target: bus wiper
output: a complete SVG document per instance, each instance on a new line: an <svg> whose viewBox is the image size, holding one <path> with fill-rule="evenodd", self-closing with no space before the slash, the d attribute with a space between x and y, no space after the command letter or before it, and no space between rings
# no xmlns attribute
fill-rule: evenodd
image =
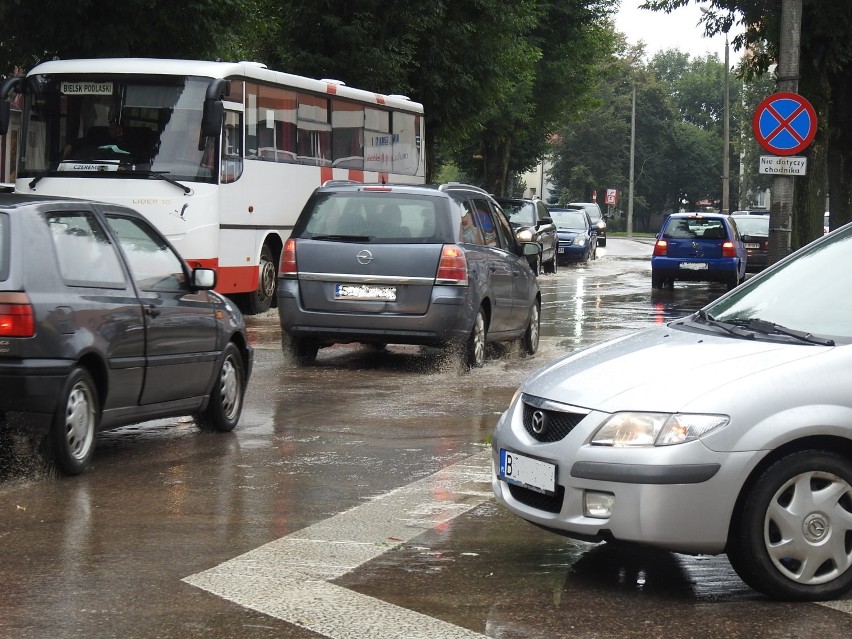
<svg viewBox="0 0 852 639"><path fill-rule="evenodd" d="M732 335L746 339L754 339L755 335L753 331L747 330L737 325L730 323L717 320L712 317L703 309L700 309L696 315L698 319L707 324L716 328L719 328Z"/></svg>
<svg viewBox="0 0 852 639"><path fill-rule="evenodd" d="M737 325L759 333L770 335L775 334L785 335L804 342L834 347L835 343L833 339L815 336L809 332L791 329L775 323L757 318L745 319L733 320Z"/></svg>
<svg viewBox="0 0 852 639"><path fill-rule="evenodd" d="M29 182L29 186L31 190L35 190L35 186L39 183L38 182L49 174L57 170L59 165L58 161L57 163L50 165L43 171L36 176Z"/></svg>
<svg viewBox="0 0 852 639"><path fill-rule="evenodd" d="M163 180L183 190L187 195L192 193L192 189L169 177L163 173L150 170L140 170L129 171L128 173L137 174L141 174Z"/></svg>

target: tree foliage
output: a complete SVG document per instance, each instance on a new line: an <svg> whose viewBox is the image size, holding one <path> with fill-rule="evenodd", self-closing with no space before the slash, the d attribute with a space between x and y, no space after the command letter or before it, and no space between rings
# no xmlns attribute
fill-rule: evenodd
<svg viewBox="0 0 852 639"><path fill-rule="evenodd" d="M832 225L852 220L852 151L850 127L852 123L852 95L848 87L852 74L852 2L825 2L818 0L801 0L802 11L800 49L797 53L799 62L799 93L808 98L815 108L820 122L816 138L803 155L809 159L807 176L797 179L791 248L798 248L821 234L826 188L830 194ZM702 19L708 34L727 33L735 23L744 30L733 39L735 47L748 51L745 73L749 79L768 70L778 59L783 23L782 0L646 0L644 7L667 12L693 2L710 7Z"/></svg>
<svg viewBox="0 0 852 639"><path fill-rule="evenodd" d="M186 0L179 2L167 0L124 0L120 2L109 2L105 0L4 0L0 5L0 73L9 73L16 67L29 68L39 61L53 58L150 57L214 58L218 56L230 25L241 24L247 17L248 4L237 0Z"/></svg>

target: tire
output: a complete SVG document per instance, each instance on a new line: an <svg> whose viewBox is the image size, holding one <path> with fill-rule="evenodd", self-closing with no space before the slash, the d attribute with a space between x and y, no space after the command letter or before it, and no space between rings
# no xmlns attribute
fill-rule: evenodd
<svg viewBox="0 0 852 639"><path fill-rule="evenodd" d="M548 262L544 264L543 268L545 274L556 274L558 270L558 266L557 261L555 249L554 250L554 254L552 258Z"/></svg>
<svg viewBox="0 0 852 639"><path fill-rule="evenodd" d="M83 473L90 465L95 446L95 436L99 420L99 398L93 378L87 370L81 367L75 367L66 379L47 439L47 461L53 463L63 474L75 476Z"/></svg>
<svg viewBox="0 0 852 639"><path fill-rule="evenodd" d="M726 283L726 287L728 291L733 290L737 286L739 282L738 276L736 273L727 279Z"/></svg>
<svg viewBox="0 0 852 639"><path fill-rule="evenodd" d="M598 245L602 247L606 247L606 239L604 236L603 238L599 237L598 240Z"/></svg>
<svg viewBox="0 0 852 639"><path fill-rule="evenodd" d="M288 360L297 365L307 365L315 361L319 348L317 343L313 340L284 333L282 337L282 344L285 356Z"/></svg>
<svg viewBox="0 0 852 639"><path fill-rule="evenodd" d="M531 309L529 322L521 342L522 347L522 351L525 355L532 356L537 352L539 346L540 336L540 301L536 300Z"/></svg>
<svg viewBox="0 0 852 639"><path fill-rule="evenodd" d="M484 310L481 306L475 318L472 328L463 352L463 367L466 369L479 368L483 366L485 361L485 357L487 333L487 318Z"/></svg>
<svg viewBox="0 0 852 639"><path fill-rule="evenodd" d="M224 352L224 357L211 393L207 407L204 411L195 414L195 421L202 430L221 432L229 432L233 430L239 421L243 405L245 390L245 366L242 355L236 345L229 343Z"/></svg>
<svg viewBox="0 0 852 639"><path fill-rule="evenodd" d="M541 254L540 252L536 255L534 264L532 267L534 274L538 277L542 272L542 261Z"/></svg>
<svg viewBox="0 0 852 639"><path fill-rule="evenodd" d="M262 247L258 269L258 285L256 291L246 294L245 313L251 315L264 313L271 308L276 295L277 275L277 268L274 261L272 251L267 243Z"/></svg>
<svg viewBox="0 0 852 639"><path fill-rule="evenodd" d="M652 288L657 289L662 289L665 284L665 278L659 275L652 272L651 281L652 279Z"/></svg>
<svg viewBox="0 0 852 639"><path fill-rule="evenodd" d="M741 500L731 526L727 551L730 562L742 579L753 588L774 598L786 600L811 601L835 599L852 589L852 461L832 452L819 450L806 450L790 454L777 460L759 475Z"/></svg>

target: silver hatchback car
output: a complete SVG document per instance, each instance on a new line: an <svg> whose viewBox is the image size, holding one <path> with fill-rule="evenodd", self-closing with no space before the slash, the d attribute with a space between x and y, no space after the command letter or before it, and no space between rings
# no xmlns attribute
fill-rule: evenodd
<svg viewBox="0 0 852 639"><path fill-rule="evenodd" d="M538 349L541 299L537 280L527 261L539 251L537 243L519 244L504 213L489 194L473 186L450 184L441 186L334 184L317 189L305 206L282 253L278 291L278 307L285 351L298 363L310 363L321 347L336 343L357 342L371 344L397 343L460 348L465 368L483 366L486 342L519 339L528 355Z"/></svg>
<svg viewBox="0 0 852 639"><path fill-rule="evenodd" d="M524 519L567 536L590 540L641 543L686 554L727 554L736 572L752 587L777 599L822 600L839 597L852 587L852 229L849 225L807 246L690 316L576 352L545 367L526 379L496 426L493 438L493 489L499 502Z"/></svg>

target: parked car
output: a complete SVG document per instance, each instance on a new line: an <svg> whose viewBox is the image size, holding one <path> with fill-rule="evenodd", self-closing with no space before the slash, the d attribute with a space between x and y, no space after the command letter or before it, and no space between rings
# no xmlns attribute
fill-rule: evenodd
<svg viewBox="0 0 852 639"><path fill-rule="evenodd" d="M747 253L746 271L755 273L765 269L768 263L769 227L770 218L768 214L763 215L734 213L732 215Z"/></svg>
<svg viewBox="0 0 852 639"><path fill-rule="evenodd" d="M531 257L530 264L536 274L541 272L555 274L558 268L556 256L558 242L555 225L553 223L546 205L541 200L516 198L495 198L506 214L519 242L523 243L534 242L538 244L540 249L539 255Z"/></svg>
<svg viewBox="0 0 852 639"><path fill-rule="evenodd" d="M302 211L283 250L278 290L279 310L285 353L302 365L314 360L320 347L336 343L358 342L369 344L403 343L460 349L465 367L483 366L486 342L521 339L525 353L532 354L538 349L541 299L537 278L526 260L540 253L536 243L519 244L502 209L488 193L476 187L457 184L434 186L348 184L327 185L316 190Z"/></svg>
<svg viewBox="0 0 852 639"><path fill-rule="evenodd" d="M215 284L215 270L199 268L190 270L166 239L137 212L117 205L4 193L0 199L0 428L26 431L62 472L72 475L81 473L91 464L97 431L157 418L194 414L200 428L228 432L238 424L253 360L242 316L226 299L211 290Z"/></svg>
<svg viewBox="0 0 852 639"><path fill-rule="evenodd" d="M674 284L674 280L720 282L726 284L729 290L741 283L745 277L748 256L735 224L728 215L712 213L673 213L666 218L657 237L651 260L652 274L652 287L658 288Z"/></svg>
<svg viewBox="0 0 852 639"><path fill-rule="evenodd" d="M852 377L852 225L848 225L808 245L688 317L604 342L557 360L528 377L497 424L492 439L492 487L499 502L521 518L564 535L587 540L638 543L686 554L727 554L736 572L753 588L778 599L819 600L840 597L852 588Z"/></svg>
<svg viewBox="0 0 852 639"><path fill-rule="evenodd" d="M597 232L599 246L605 247L607 239L607 225L603 214L599 206L596 202L571 202L568 206L577 207L581 207L585 209L588 214L591 221Z"/></svg>
<svg viewBox="0 0 852 639"><path fill-rule="evenodd" d="M556 225L559 242L557 257L561 261L587 262L591 259L596 259L598 238L597 233L585 209L578 207L551 207L550 211L551 217Z"/></svg>

